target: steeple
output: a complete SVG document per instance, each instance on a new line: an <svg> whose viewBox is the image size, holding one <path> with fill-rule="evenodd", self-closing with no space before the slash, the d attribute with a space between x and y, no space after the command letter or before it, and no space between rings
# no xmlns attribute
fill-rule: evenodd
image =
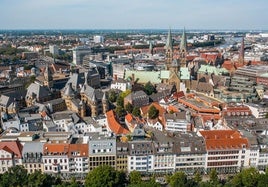
<svg viewBox="0 0 268 187"><path fill-rule="evenodd" d="M183 30L183 31L180 44L180 67L186 67L186 63L187 47L187 39L185 31L185 27Z"/></svg>
<svg viewBox="0 0 268 187"><path fill-rule="evenodd" d="M185 31L185 27L183 30L183 31L180 44L180 53L181 53L185 52L186 54L187 50L187 39Z"/></svg>
<svg viewBox="0 0 268 187"><path fill-rule="evenodd" d="M168 71L169 69L169 68L172 62L173 56L173 44L171 32L171 30L170 28L168 33L167 40L165 47L166 51L167 66Z"/></svg>
<svg viewBox="0 0 268 187"><path fill-rule="evenodd" d="M173 48L173 44L171 32L171 29L169 29L169 30L166 43L165 47L166 51L169 50L171 50L172 52Z"/></svg>
<svg viewBox="0 0 268 187"><path fill-rule="evenodd" d="M66 88L64 92L64 97L69 98L73 98L75 95L74 91L72 87L72 84L70 83L68 83Z"/></svg>
<svg viewBox="0 0 268 187"><path fill-rule="evenodd" d="M239 62L240 64L244 64L244 37L242 37L241 46L240 45L239 56Z"/></svg>

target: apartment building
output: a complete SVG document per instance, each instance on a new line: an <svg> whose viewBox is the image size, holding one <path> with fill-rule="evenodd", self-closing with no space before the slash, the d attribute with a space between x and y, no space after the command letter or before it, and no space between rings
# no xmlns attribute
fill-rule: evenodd
<svg viewBox="0 0 268 187"><path fill-rule="evenodd" d="M22 159L22 163L24 167L27 171L29 173L33 173L37 171L44 172L44 165L42 160L43 152L43 147L44 143L40 142L25 142L25 144L23 146L22 154L23 158Z"/></svg>
<svg viewBox="0 0 268 187"><path fill-rule="evenodd" d="M22 144L18 141L3 141L5 142L0 142L0 173L2 173L6 172L10 168L17 165L22 165L22 148L23 148Z"/></svg>
<svg viewBox="0 0 268 187"><path fill-rule="evenodd" d="M101 165L109 165L115 168L116 168L116 137L115 137L110 133L105 134L95 133L85 133L87 134L83 135L88 137L89 165L89 171Z"/></svg>
<svg viewBox="0 0 268 187"><path fill-rule="evenodd" d="M216 169L216 171L220 174L232 173L236 173L240 171L244 167L249 166L245 160L247 160L249 156L249 143L247 138L242 137L239 131L235 130L210 130L208 131L199 131L200 135L205 139L206 149L207 150L205 170L209 173L212 169Z"/></svg>

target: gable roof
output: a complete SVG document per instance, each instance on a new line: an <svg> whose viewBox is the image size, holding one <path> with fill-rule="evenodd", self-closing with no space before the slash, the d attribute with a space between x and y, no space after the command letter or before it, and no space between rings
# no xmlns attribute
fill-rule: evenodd
<svg viewBox="0 0 268 187"><path fill-rule="evenodd" d="M129 130L128 129L123 127L120 123L118 123L115 117L113 110L111 110L107 112L106 115L109 129L116 134L128 134L129 132Z"/></svg>
<svg viewBox="0 0 268 187"><path fill-rule="evenodd" d="M21 143L18 141L14 141L10 142L0 142L0 150L4 150L12 154L13 153L15 154L17 158L21 158L22 156L22 151L23 147Z"/></svg>
<svg viewBox="0 0 268 187"><path fill-rule="evenodd" d="M248 147L249 145L247 138L243 138L240 133L239 131L233 130L209 130L205 131L199 131L201 135L202 135L206 142L206 146L207 150L229 149L240 149L244 147L244 146Z"/></svg>

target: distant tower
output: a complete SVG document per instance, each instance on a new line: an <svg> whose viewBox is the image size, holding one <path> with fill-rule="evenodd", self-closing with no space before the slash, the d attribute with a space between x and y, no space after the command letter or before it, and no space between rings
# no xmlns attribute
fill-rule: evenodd
<svg viewBox="0 0 268 187"><path fill-rule="evenodd" d="M242 37L242 39L239 53L239 64L244 64L244 37Z"/></svg>
<svg viewBox="0 0 268 187"><path fill-rule="evenodd" d="M165 47L166 52L167 66L167 70L169 70L171 64L173 59L173 44L171 32L171 29L169 29L167 40Z"/></svg>
<svg viewBox="0 0 268 187"><path fill-rule="evenodd" d="M149 43L149 54L153 55L153 46L151 40Z"/></svg>
<svg viewBox="0 0 268 187"><path fill-rule="evenodd" d="M44 84L43 82L44 85L49 87L50 88L54 87L53 86L53 79L52 74L50 70L48 65L47 64L44 72Z"/></svg>
<svg viewBox="0 0 268 187"><path fill-rule="evenodd" d="M183 30L183 31L180 44L180 67L186 67L186 63L187 47L187 39L185 31L185 27Z"/></svg>

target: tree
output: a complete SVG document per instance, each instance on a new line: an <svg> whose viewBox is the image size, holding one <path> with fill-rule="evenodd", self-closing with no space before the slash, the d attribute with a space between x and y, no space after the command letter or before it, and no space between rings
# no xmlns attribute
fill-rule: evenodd
<svg viewBox="0 0 268 187"><path fill-rule="evenodd" d="M241 173L239 173L235 175L230 182L231 185L235 187L238 187L243 186L242 180L242 176Z"/></svg>
<svg viewBox="0 0 268 187"><path fill-rule="evenodd" d="M158 117L159 115L159 110L153 105L151 106L150 107L148 111L148 115L149 119L154 119Z"/></svg>
<svg viewBox="0 0 268 187"><path fill-rule="evenodd" d="M134 107L132 113L135 117L140 117L141 113L140 114L140 109L138 107Z"/></svg>
<svg viewBox="0 0 268 187"><path fill-rule="evenodd" d="M125 185L125 177L123 173L115 170L115 169L110 166L104 165L97 167L88 173L85 180L85 187L120 187Z"/></svg>
<svg viewBox="0 0 268 187"><path fill-rule="evenodd" d="M1 185L4 186L14 186L19 187L26 186L28 181L27 170L22 166L17 166L19 165L12 167L8 169L8 171L4 173L1 177Z"/></svg>
<svg viewBox="0 0 268 187"><path fill-rule="evenodd" d="M242 184L245 186L249 187L253 186L252 187L257 185L258 183L259 173L256 168L250 167L252 168L244 169L242 170L241 174L242 180Z"/></svg>
<svg viewBox="0 0 268 187"><path fill-rule="evenodd" d="M120 118L120 117L124 117L122 116L126 115L126 112L124 108L120 106L117 106L115 110L116 115Z"/></svg>
<svg viewBox="0 0 268 187"><path fill-rule="evenodd" d="M37 186L41 187L52 186L52 185L61 183L61 181L56 179L56 178L52 176L47 174L43 174L39 171L35 171L35 172L29 175L28 178L28 186Z"/></svg>
<svg viewBox="0 0 268 187"><path fill-rule="evenodd" d="M128 102L125 106L125 110L129 113L132 113L133 109L133 105L132 104Z"/></svg>
<svg viewBox="0 0 268 187"><path fill-rule="evenodd" d="M129 183L132 184L141 184L142 181L140 172L135 170L133 171L131 171L129 175Z"/></svg>
<svg viewBox="0 0 268 187"><path fill-rule="evenodd" d="M185 173L183 172L177 172L172 175L173 176L168 177L168 182L171 187L182 187L186 186L187 182L187 177Z"/></svg>
<svg viewBox="0 0 268 187"><path fill-rule="evenodd" d="M209 173L209 177L210 179L209 180L211 184L217 186L215 185L219 184L219 180L217 172L215 169L212 169Z"/></svg>
<svg viewBox="0 0 268 187"><path fill-rule="evenodd" d="M108 99L111 103L114 103L117 99L117 95L115 91L113 90L112 90L109 92Z"/></svg>
<svg viewBox="0 0 268 187"><path fill-rule="evenodd" d="M265 187L268 183L268 177L267 170L266 168L266 173L264 174L260 174L258 180L258 185L256 186L261 187Z"/></svg>
<svg viewBox="0 0 268 187"><path fill-rule="evenodd" d="M151 82L147 82L144 87L144 90L147 95L151 95L152 93L156 93L156 89L155 88L152 84Z"/></svg>
<svg viewBox="0 0 268 187"><path fill-rule="evenodd" d="M117 98L116 103L117 107L124 107L124 98L120 96L118 97Z"/></svg>
<svg viewBox="0 0 268 187"><path fill-rule="evenodd" d="M199 171L196 171L194 175L194 178L193 179L197 184L201 182L202 181L202 177Z"/></svg>

